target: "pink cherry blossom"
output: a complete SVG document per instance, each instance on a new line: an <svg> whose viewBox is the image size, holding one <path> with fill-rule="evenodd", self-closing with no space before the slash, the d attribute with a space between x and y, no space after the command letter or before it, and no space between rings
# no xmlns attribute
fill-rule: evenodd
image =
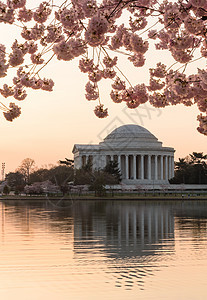
<svg viewBox="0 0 207 300"><path fill-rule="evenodd" d="M26 0L7 0L7 4L9 8L17 9L20 8L24 7L26 3Z"/></svg>
<svg viewBox="0 0 207 300"><path fill-rule="evenodd" d="M94 110L95 115L99 118L104 118L108 116L108 111L107 107L105 110L103 107L105 105L99 104L101 105L96 106Z"/></svg>
<svg viewBox="0 0 207 300"><path fill-rule="evenodd" d="M185 63L189 62L192 58L193 57L191 53L192 52L188 50L186 51L180 50L176 50L172 49L171 52L173 57L176 61L181 63Z"/></svg>
<svg viewBox="0 0 207 300"><path fill-rule="evenodd" d="M64 39L64 36L62 34L62 29L59 25L59 27L53 25L49 25L48 27L47 25L47 30L48 32L45 38L45 42L48 43L57 42L55 43L62 41L60 40Z"/></svg>
<svg viewBox="0 0 207 300"><path fill-rule="evenodd" d="M85 53L86 49L86 47L81 39L73 39L73 38L68 41L62 40L58 43L57 43L53 46L53 50L59 60L63 60L67 61L71 60L75 57L80 56L80 55Z"/></svg>
<svg viewBox="0 0 207 300"><path fill-rule="evenodd" d="M150 85L148 86L148 90L151 91L160 90L165 86L165 82L161 82L160 79L156 79L152 77L150 77Z"/></svg>
<svg viewBox="0 0 207 300"><path fill-rule="evenodd" d="M109 78L111 79L115 77L116 76L116 72L112 69L111 68L107 68L103 70L102 73L102 77L106 79Z"/></svg>
<svg viewBox="0 0 207 300"><path fill-rule="evenodd" d="M52 91L53 89L54 83L52 79L48 79L44 78L42 81L42 84L41 89L47 91Z"/></svg>
<svg viewBox="0 0 207 300"><path fill-rule="evenodd" d="M140 67L144 66L146 58L145 60L145 57L142 55L144 54L139 53L128 57L128 60L134 63L132 64L136 67Z"/></svg>
<svg viewBox="0 0 207 300"><path fill-rule="evenodd" d="M37 90L37 89L41 89L43 84L43 80L35 78L36 77L32 77L30 81L31 83L31 88Z"/></svg>
<svg viewBox="0 0 207 300"><path fill-rule="evenodd" d="M16 105L14 104L16 103L10 103L9 107L11 108L6 112L3 113L5 118L6 118L7 121L13 121L13 119L18 118L16 117L20 116L21 112L21 108Z"/></svg>
<svg viewBox="0 0 207 300"><path fill-rule="evenodd" d="M26 87L31 87L32 85L31 79L30 79L28 74L25 74L25 75L21 77L20 84Z"/></svg>
<svg viewBox="0 0 207 300"><path fill-rule="evenodd" d="M103 59L103 62L107 68L111 68L115 66L116 65L118 60L117 56L115 56L112 60L109 56L105 56Z"/></svg>
<svg viewBox="0 0 207 300"><path fill-rule="evenodd" d="M14 95L14 91L12 87L10 87L6 84L4 84L3 87L3 89L0 89L0 92L2 96L6 98L10 96L13 96Z"/></svg>
<svg viewBox="0 0 207 300"><path fill-rule="evenodd" d="M206 6L206 1L204 0L190 0L189 3L196 7L200 7L205 8Z"/></svg>
<svg viewBox="0 0 207 300"><path fill-rule="evenodd" d="M147 41L143 41L143 39L137 35L136 34L132 34L130 38L130 42L132 49L135 53L139 53L143 54L148 50L149 44Z"/></svg>
<svg viewBox="0 0 207 300"><path fill-rule="evenodd" d="M98 9L98 8L97 4L95 0L87 0L83 1L83 2L81 6L84 13L85 17L91 17L95 15Z"/></svg>
<svg viewBox="0 0 207 300"><path fill-rule="evenodd" d="M63 27L68 28L72 28L76 26L77 18L77 13L74 8L69 9L65 8L63 8L62 11L59 12L60 22L62 23Z"/></svg>
<svg viewBox="0 0 207 300"><path fill-rule="evenodd" d="M158 63L157 64L157 65L155 69L151 68L149 69L150 71L150 75L153 76L161 78L164 78L166 74L166 65L165 65L160 62Z"/></svg>
<svg viewBox="0 0 207 300"><path fill-rule="evenodd" d="M205 69L200 70L202 69L198 69L198 74L201 80L206 84L207 84L207 71L203 70Z"/></svg>
<svg viewBox="0 0 207 300"><path fill-rule="evenodd" d="M14 49L12 53L9 56L9 64L13 67L20 65L24 62L24 58L23 55L24 57L22 50L17 48L15 49Z"/></svg>
<svg viewBox="0 0 207 300"><path fill-rule="evenodd" d="M112 90L110 94L111 98L113 101L113 102L117 103L121 103L122 101L122 95L116 90L117 91Z"/></svg>
<svg viewBox="0 0 207 300"><path fill-rule="evenodd" d="M118 90L122 90L126 88L126 84L124 80L123 82L119 77L116 77L116 78L113 84L112 83L112 88Z"/></svg>
<svg viewBox="0 0 207 300"><path fill-rule="evenodd" d="M32 10L28 9L25 8L27 7L23 7L23 8L19 10L18 15L18 20L23 22L27 22L31 21L33 17L33 13Z"/></svg>
<svg viewBox="0 0 207 300"><path fill-rule="evenodd" d="M111 42L110 49L115 50L115 49L119 49L123 44L122 39L125 32L124 25L123 23L122 25L118 27L115 33L111 39Z"/></svg>
<svg viewBox="0 0 207 300"><path fill-rule="evenodd" d="M207 116L205 116L201 114L199 115L198 115L197 119L199 122L199 127L197 129L199 132L205 135L207 135Z"/></svg>
<svg viewBox="0 0 207 300"><path fill-rule="evenodd" d="M39 54L33 54L31 55L31 59L32 63L38 65L38 64L42 64L44 61L44 60L41 55L41 53L37 53Z"/></svg>
<svg viewBox="0 0 207 300"><path fill-rule="evenodd" d="M93 84L90 82L88 82L85 87L85 89L87 93L85 96L86 96L86 99L90 101L91 100L95 100L99 98L99 95L96 84L93 83Z"/></svg>
<svg viewBox="0 0 207 300"><path fill-rule="evenodd" d="M85 36L89 44L92 42L93 45L94 37L97 36L100 41L103 39L103 35L107 32L108 28L108 24L109 26L107 19L99 15L94 15L89 22L88 27L86 31Z"/></svg>
<svg viewBox="0 0 207 300"><path fill-rule="evenodd" d="M10 6L5 5L4 3L0 2L0 22L11 24L13 24L15 17L14 13L14 9L9 7Z"/></svg>
<svg viewBox="0 0 207 300"><path fill-rule="evenodd" d="M40 3L39 7L36 10L33 15L34 20L39 23L44 23L47 19L51 12L51 8L49 7L49 3L45 1L45 2Z"/></svg>
<svg viewBox="0 0 207 300"><path fill-rule="evenodd" d="M166 28L173 30L179 28L182 23L182 20L180 15L179 6L177 3L169 3L165 2L164 13L164 17L163 21Z"/></svg>
<svg viewBox="0 0 207 300"><path fill-rule="evenodd" d="M160 93L154 92L153 94L149 96L149 100L150 104L151 104L155 107L158 107L159 108L167 106L168 104L167 100L165 95Z"/></svg>
<svg viewBox="0 0 207 300"><path fill-rule="evenodd" d="M33 54L37 51L38 47L37 44L34 43L34 41L30 41L29 43L28 41L28 52L29 54Z"/></svg>
<svg viewBox="0 0 207 300"><path fill-rule="evenodd" d="M148 99L148 95L147 91L146 86L145 84L136 84L138 85L134 86L133 90L135 95L136 95L136 99L138 99L140 103L145 103Z"/></svg>
<svg viewBox="0 0 207 300"><path fill-rule="evenodd" d="M147 22L146 18L142 17L139 17L135 19L131 19L133 18L131 16L129 19L129 24L131 28L132 32L134 32L145 28L148 22Z"/></svg>
<svg viewBox="0 0 207 300"><path fill-rule="evenodd" d="M190 16L188 16L184 21L186 31L191 34L195 34L196 35L200 34L204 35L204 33L206 29L203 21L201 20L199 20Z"/></svg>
<svg viewBox="0 0 207 300"><path fill-rule="evenodd" d="M79 67L81 71L85 73L90 72L92 72L94 67L94 64L93 59L88 59L82 58L79 62Z"/></svg>
<svg viewBox="0 0 207 300"><path fill-rule="evenodd" d="M103 75L102 71L98 69L96 70L95 70L91 72L89 72L88 76L89 80L93 81L91 82L96 82L100 81Z"/></svg>
<svg viewBox="0 0 207 300"><path fill-rule="evenodd" d="M133 100L135 99L132 100L127 102L126 104L128 107L128 108L132 109L137 108L140 104L141 103L137 100Z"/></svg>
<svg viewBox="0 0 207 300"><path fill-rule="evenodd" d="M0 61L0 78L3 77L5 77L7 75L7 71L9 66L7 63L6 65L4 60L2 61Z"/></svg>
<svg viewBox="0 0 207 300"><path fill-rule="evenodd" d="M19 84L15 86L14 89L14 97L15 99L20 101L24 100L27 96L26 90L24 90L22 85L20 84Z"/></svg>
<svg viewBox="0 0 207 300"><path fill-rule="evenodd" d="M115 0L68 0L57 3L53 1L40 1L37 7L26 7L26 0L5 0L5 4L0 0L0 22L10 25L15 25L21 36L21 40L16 38L7 49L0 43L0 76L6 79L13 78L13 88L9 82L4 84L0 91L5 98L10 96L17 100L24 100L27 94L25 88L39 89L52 91L54 84L53 79L45 79L42 73L52 59L70 61L79 58L79 67L81 72L87 73L89 81L86 85L86 99L99 102L94 111L97 116L105 118L108 114L108 110L103 108L99 93L102 88L101 84L104 78L111 80L112 90L110 94L111 100L116 103L124 101L129 108L134 108L148 101L155 107L163 107L180 103L190 107L194 102L202 113L198 118L199 125L198 129L200 133L207 135L206 126L207 72L206 68L195 70L190 76L188 65L202 59L207 57L206 27L207 9L207 2L203 0L176 1L160 0L119 1ZM125 56L130 65L129 73L132 67L149 68L149 86L136 81L136 75L133 79L134 85L130 84L130 80L117 63L120 56ZM5 112L5 117L10 121L15 118L15 110L21 113L13 106ZM148 52L152 49L159 50L159 56L154 56L150 62ZM171 56L168 63L163 64L161 56L168 52ZM17 67L17 75L13 77L12 70ZM161 62L155 61L159 57ZM140 68L140 74L144 71Z"/></svg>

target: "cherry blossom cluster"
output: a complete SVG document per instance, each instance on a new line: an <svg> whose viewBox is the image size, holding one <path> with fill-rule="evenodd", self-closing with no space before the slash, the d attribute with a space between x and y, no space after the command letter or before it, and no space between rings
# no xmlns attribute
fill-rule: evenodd
<svg viewBox="0 0 207 300"><path fill-rule="evenodd" d="M2 0L0 4L0 22L9 25L18 26L21 37L14 41L10 49L4 45L0 43L0 77L4 78L15 69L15 75L11 84L3 82L0 92L4 98L13 97L14 101L22 101L27 97L28 89L52 91L54 84L53 80L44 78L41 73L52 59L70 61L79 57L79 70L87 75L87 79L85 87L85 96L88 101L96 101L94 112L100 119L108 116L108 110L101 101L101 82L106 79L111 81L110 97L114 103L126 103L128 108L133 109L148 101L155 107L162 107L183 103L186 107L196 104L200 113L197 118L199 123L198 131L207 136L207 70L204 66L190 75L188 65L199 59L203 61L207 58L207 0L185 0L173 1L165 0L161 1L153 0L65 0L59 5L52 0L42 1L39 6L32 9L28 7L32 0ZM138 82L133 86L126 75L119 69L118 58L122 54L126 57L131 67L140 68L145 66L147 53L152 48L158 51L167 50L174 60L174 65L168 66L161 62L152 62L152 66L149 70L149 84ZM8 107L1 102L0 107L4 112L4 117L10 121L19 116L21 112L17 105L12 102Z"/></svg>

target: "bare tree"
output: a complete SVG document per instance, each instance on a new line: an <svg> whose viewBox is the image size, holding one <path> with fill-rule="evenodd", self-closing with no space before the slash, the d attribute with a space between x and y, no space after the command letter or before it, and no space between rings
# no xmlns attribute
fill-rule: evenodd
<svg viewBox="0 0 207 300"><path fill-rule="evenodd" d="M30 158L27 158L23 160L21 164L17 170L19 172L24 176L26 184L27 183L29 183L30 177L31 172L34 171L35 167L35 162L34 160Z"/></svg>

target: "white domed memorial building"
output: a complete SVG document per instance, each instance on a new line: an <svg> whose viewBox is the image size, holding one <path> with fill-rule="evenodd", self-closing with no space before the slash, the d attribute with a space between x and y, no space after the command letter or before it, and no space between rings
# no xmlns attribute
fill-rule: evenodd
<svg viewBox="0 0 207 300"><path fill-rule="evenodd" d="M105 139L97 145L81 144L75 144L73 149L74 159L74 167L77 169L85 165L90 160L92 163L94 169L103 169L110 160L118 162L118 165L121 172L122 183L127 184L169 184L168 180L174 176L174 148L168 147L163 147L161 142L149 131L143 127L138 125L133 125L124 125L117 128L107 135Z"/></svg>

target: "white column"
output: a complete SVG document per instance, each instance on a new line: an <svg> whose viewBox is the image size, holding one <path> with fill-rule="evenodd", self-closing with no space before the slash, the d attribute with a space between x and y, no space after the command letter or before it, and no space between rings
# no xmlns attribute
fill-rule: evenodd
<svg viewBox="0 0 207 300"><path fill-rule="evenodd" d="M129 179L129 168L128 161L129 163L128 155L125 155L125 159L126 173L126 179Z"/></svg>
<svg viewBox="0 0 207 300"><path fill-rule="evenodd" d="M171 159L173 157L169 156L168 159L168 171L169 177L168 177L170 180L172 173L172 169L171 171L172 166Z"/></svg>
<svg viewBox="0 0 207 300"><path fill-rule="evenodd" d="M161 154L160 159L160 179L163 180L163 157Z"/></svg>
<svg viewBox="0 0 207 300"><path fill-rule="evenodd" d="M121 173L121 155L118 155L118 167Z"/></svg>
<svg viewBox="0 0 207 300"><path fill-rule="evenodd" d="M141 169L141 178L143 181L144 177L144 157L145 156L141 155L141 165L140 163L141 167L140 165Z"/></svg>
<svg viewBox="0 0 207 300"><path fill-rule="evenodd" d="M133 155L133 178L136 179L136 155Z"/></svg>
<svg viewBox="0 0 207 300"><path fill-rule="evenodd" d="M151 155L148 155L148 176L147 176L150 181L151 179Z"/></svg>
<svg viewBox="0 0 207 300"><path fill-rule="evenodd" d="M154 170L155 174L154 172L155 176L155 180L159 179L158 178L158 166L157 161L158 163L157 159L157 155L155 155L155 172Z"/></svg>
<svg viewBox="0 0 207 300"><path fill-rule="evenodd" d="M174 157L173 155L171 160L172 166L172 175L171 175L173 179L174 175Z"/></svg>
<svg viewBox="0 0 207 300"><path fill-rule="evenodd" d="M107 155L105 155L104 164L104 168L107 164Z"/></svg>
<svg viewBox="0 0 207 300"><path fill-rule="evenodd" d="M86 162L85 162L87 165L89 156L88 154L84 155L86 156Z"/></svg>
<svg viewBox="0 0 207 300"><path fill-rule="evenodd" d="M168 157L166 154L165 159L165 180L168 180Z"/></svg>

